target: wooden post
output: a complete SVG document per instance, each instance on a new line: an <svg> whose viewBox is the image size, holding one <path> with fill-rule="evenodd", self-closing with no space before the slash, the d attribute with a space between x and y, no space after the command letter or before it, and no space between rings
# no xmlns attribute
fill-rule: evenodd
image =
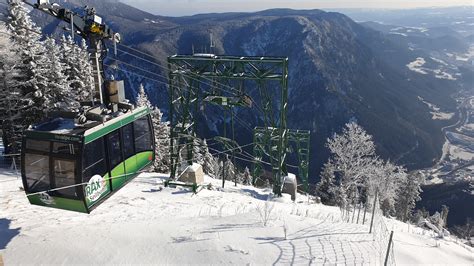
<svg viewBox="0 0 474 266"><path fill-rule="evenodd" d="M369 233L372 233L373 223L375 214L376 204L378 193L378 191L376 191L374 199L373 208L371 220Z"/></svg>
<svg viewBox="0 0 474 266"><path fill-rule="evenodd" d="M388 265L388 261L390 253L390 249L392 244L393 238L393 233L394 233L392 230L391 232L388 245L385 259L384 264L384 266L387 266Z"/></svg>

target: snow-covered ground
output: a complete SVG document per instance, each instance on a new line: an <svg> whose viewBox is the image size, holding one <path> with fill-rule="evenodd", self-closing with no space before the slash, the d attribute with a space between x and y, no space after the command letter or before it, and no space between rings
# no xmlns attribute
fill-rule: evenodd
<svg viewBox="0 0 474 266"><path fill-rule="evenodd" d="M411 62L406 65L410 70L421 74L428 74L422 66L426 63L425 59L421 57L419 57L415 59L417 60Z"/></svg>
<svg viewBox="0 0 474 266"><path fill-rule="evenodd" d="M422 97L418 96L418 99L424 103L430 108L433 120L449 120L453 118L455 114L453 113L442 112L440 108L433 104L423 99Z"/></svg>
<svg viewBox="0 0 474 266"><path fill-rule="evenodd" d="M107 200L89 215L30 205L21 189L21 182L0 168L0 217L0 253L6 265L23 264L201 264L256 264L260 265L277 264L283 265L296 264L334 265L343 264L378 265L385 254L386 246L381 246L368 231L367 225L342 222L339 209L318 204L309 204L304 196L299 196L295 204L286 197L269 201L267 205L273 207L268 225L264 227L257 208L264 209L270 190L243 186L235 187L228 181L225 189L217 189L222 181L206 178L206 183L212 184L213 189L204 189L195 195L184 188L163 188L162 183L164 175L142 174ZM473 250L449 239L435 240L432 233L397 221L386 219L389 229L394 231L394 251L397 264L453 264L473 265Z"/></svg>
<svg viewBox="0 0 474 266"><path fill-rule="evenodd" d="M439 78L437 79L453 80L457 80L457 78L453 76L453 74L447 72L449 69L452 73L453 69L450 69L450 66L443 61L432 57L431 58L433 61L440 64L438 69L433 69L426 67L426 61L425 59L421 57L417 57L414 61L410 62L406 65L408 69L417 73L426 75L430 73L434 75L434 77ZM458 68L454 67L455 71Z"/></svg>

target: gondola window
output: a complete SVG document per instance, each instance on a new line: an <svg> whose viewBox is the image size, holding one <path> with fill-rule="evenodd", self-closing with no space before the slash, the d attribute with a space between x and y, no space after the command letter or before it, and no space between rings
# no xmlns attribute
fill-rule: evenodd
<svg viewBox="0 0 474 266"><path fill-rule="evenodd" d="M134 146L133 131L132 124L128 124L128 125L122 128L123 136L123 143L124 155L125 159L126 159L134 155L135 151Z"/></svg>
<svg viewBox="0 0 474 266"><path fill-rule="evenodd" d="M116 166L122 162L121 150L120 143L120 138L119 131L116 131L108 135L108 150L110 159L111 169L112 169Z"/></svg>
<svg viewBox="0 0 474 266"><path fill-rule="evenodd" d="M51 189L50 183L49 174L49 156L42 155L36 154L27 154L25 157L25 169L28 174L26 178L28 189L31 192L40 192Z"/></svg>
<svg viewBox="0 0 474 266"><path fill-rule="evenodd" d="M60 195L76 197L77 195L76 191L75 182L76 163L73 161L66 160L62 160L54 159L54 166L55 188L60 188L62 189L55 192Z"/></svg>
<svg viewBox="0 0 474 266"><path fill-rule="evenodd" d="M103 176L107 171L104 152L104 143L103 138L99 138L93 142L86 145L84 154L83 159L84 171L83 178L83 182L88 182L92 176L97 175Z"/></svg>
<svg viewBox="0 0 474 266"><path fill-rule="evenodd" d="M144 151L152 150L153 145L151 137L151 131L149 122L146 116L137 120L134 123L135 143L136 153Z"/></svg>

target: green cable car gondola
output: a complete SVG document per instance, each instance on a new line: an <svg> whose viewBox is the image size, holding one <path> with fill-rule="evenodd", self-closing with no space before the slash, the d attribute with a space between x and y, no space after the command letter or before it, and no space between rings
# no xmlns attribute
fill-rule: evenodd
<svg viewBox="0 0 474 266"><path fill-rule="evenodd" d="M63 7L56 3L50 4L49 1L37 0L35 4L24 2L32 7L71 25L71 36L78 35L88 41L91 54L91 62L95 93L90 102L82 102L81 113L74 111L62 113L26 130L23 135L21 155L22 167L21 171L24 189L31 204L88 213L134 177L144 168L154 161L154 137L149 107L134 108L125 98L123 81L105 80L103 61L107 53L105 41L112 41L115 47L121 38L119 34L114 32L96 13L94 8L85 8L83 15Z"/></svg>
<svg viewBox="0 0 474 266"><path fill-rule="evenodd" d="M71 118L57 117L32 127L24 132L22 147L22 178L24 189L31 204L88 213L134 177L144 168L151 164L154 159L154 139L150 111L146 106L112 117L103 122L89 122L79 125Z"/></svg>

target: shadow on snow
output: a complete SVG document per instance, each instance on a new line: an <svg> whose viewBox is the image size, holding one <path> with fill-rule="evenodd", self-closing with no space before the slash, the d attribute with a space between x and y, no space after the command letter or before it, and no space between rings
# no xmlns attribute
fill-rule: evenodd
<svg viewBox="0 0 474 266"><path fill-rule="evenodd" d="M0 250L5 249L9 242L18 235L19 235L20 231L21 228L12 229L10 228L11 220L4 218L0 218Z"/></svg>

